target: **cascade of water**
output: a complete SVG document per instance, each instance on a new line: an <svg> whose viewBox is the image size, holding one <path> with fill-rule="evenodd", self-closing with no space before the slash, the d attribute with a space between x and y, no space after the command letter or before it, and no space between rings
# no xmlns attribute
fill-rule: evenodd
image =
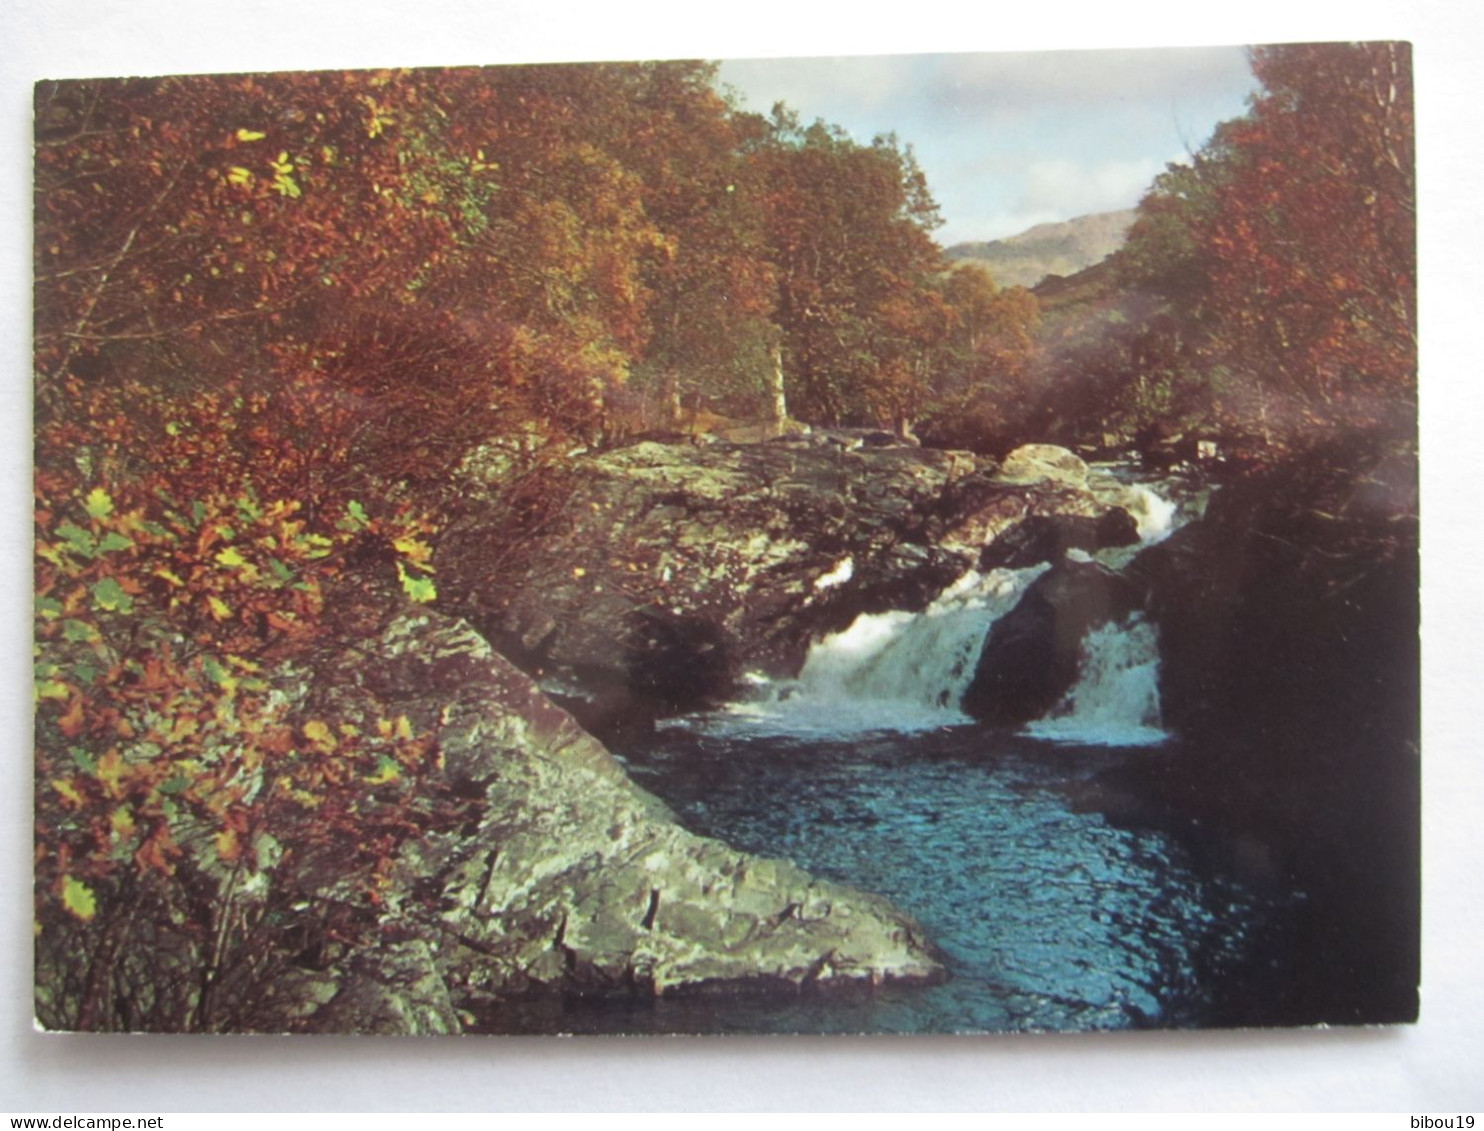
<svg viewBox="0 0 1484 1131"><path fill-rule="evenodd" d="M1137 614L1122 623L1109 623L1091 631L1083 642L1077 681L1058 705L1043 718L1025 727L1026 733L1058 742L1087 745L1133 746L1157 744L1169 737L1161 727L1158 681L1159 654L1157 632Z"/></svg>
<svg viewBox="0 0 1484 1131"><path fill-rule="evenodd" d="M1128 486L1134 497L1134 505L1129 509L1136 522L1140 541L1140 548L1159 542L1169 535L1176 527L1176 518L1179 508L1177 503L1161 496L1145 484L1135 483Z"/></svg>
<svg viewBox="0 0 1484 1131"><path fill-rule="evenodd" d="M753 696L706 720L708 730L759 733L838 735L874 730L913 731L971 721L957 709L964 689L972 677L990 625L1016 604L1026 587L1049 567L1041 565L1021 570L968 571L919 614L898 610L859 616L847 629L814 642L797 679L786 681L757 680Z"/></svg>
<svg viewBox="0 0 1484 1131"><path fill-rule="evenodd" d="M898 610L860 616L847 628L813 643L798 678L782 682L757 677L751 696L721 712L683 724L723 733L835 736L874 730L912 731L971 722L958 708L994 621L1015 607L1025 589L1050 566L1044 564L1021 570L968 571L919 614ZM1157 683L1158 641L1152 626L1136 621L1095 631L1085 640L1079 681L1061 704L1026 732L1061 741L1140 746L1161 740ZM1171 534L1179 508L1146 486L1134 484L1131 511L1139 527L1140 545L1096 554L1106 566L1119 569L1140 549Z"/></svg>

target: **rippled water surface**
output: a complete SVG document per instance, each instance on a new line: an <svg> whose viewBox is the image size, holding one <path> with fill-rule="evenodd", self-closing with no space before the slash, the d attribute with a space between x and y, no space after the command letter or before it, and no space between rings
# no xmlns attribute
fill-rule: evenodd
<svg viewBox="0 0 1484 1131"><path fill-rule="evenodd" d="M1240 890L1218 879L1198 876L1180 848L1165 834L1114 828L1100 814L1076 812L1068 799L1078 783L1140 750L1067 747L969 726L929 733L864 735L837 741L707 735L685 727L663 731L649 747L625 753L634 779L672 804L687 827L757 854L786 857L822 876L884 895L918 919L946 955L951 977L945 985L844 994L699 999L571 1007L547 1024L574 1031L935 1032L1201 1025L1212 975L1241 954L1256 908Z"/></svg>

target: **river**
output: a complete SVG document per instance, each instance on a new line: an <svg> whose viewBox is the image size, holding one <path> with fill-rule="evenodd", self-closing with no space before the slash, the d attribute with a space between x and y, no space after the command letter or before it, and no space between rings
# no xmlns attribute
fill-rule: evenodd
<svg viewBox="0 0 1484 1131"><path fill-rule="evenodd" d="M820 876L882 895L918 919L942 952L949 976L941 985L852 991L588 1000L532 1004L541 1016L507 1015L505 1026L576 1032L967 1032L1199 1026L1220 1023L1213 1010L1222 972L1242 962L1271 910L1232 879L1199 865L1168 831L1119 826L1080 800L1098 775L1151 752L1179 756L1179 738L1163 731L1159 716L1157 633L1137 616L1096 629L1085 638L1078 683L1047 716L1017 731L978 725L956 709L989 628L1048 566L967 573L923 611L864 615L843 632L816 642L795 680L758 680L750 695L721 712L669 721L650 739L618 751L636 781L669 803L687 828L757 854L789 859ZM1177 522L1175 507L1145 489L1139 521L1144 546L1167 535ZM1128 549L1103 556L1116 569L1132 555Z"/></svg>

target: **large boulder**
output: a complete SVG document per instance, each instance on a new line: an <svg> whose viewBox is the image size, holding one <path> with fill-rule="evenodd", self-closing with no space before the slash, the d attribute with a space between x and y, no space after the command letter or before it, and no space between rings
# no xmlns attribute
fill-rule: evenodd
<svg viewBox="0 0 1484 1131"><path fill-rule="evenodd" d="M995 568L1022 569L1045 562L1056 563L1072 548L1088 552L1137 544L1140 538L1137 521L1125 508L1115 507L1096 518L1084 515L1037 514L1028 516L1000 535L980 553L978 569L982 572Z"/></svg>
<svg viewBox="0 0 1484 1131"><path fill-rule="evenodd" d="M965 453L796 443L685 445L644 442L572 461L566 497L542 528L522 544L516 571L498 551L509 535L500 506L480 506L478 485L465 492L471 505L444 535L439 548L440 589L451 605L481 628L503 651L597 726L601 715L658 715L695 708L730 695L745 670L796 671L812 636L844 627L860 612L924 606L974 560L968 552L936 545L942 501L948 485L976 471L976 461Z"/></svg>
<svg viewBox="0 0 1484 1131"><path fill-rule="evenodd" d="M1070 450L1050 444L1029 444L1013 450L995 470L963 478L951 487L941 511L945 518L938 539L944 547L979 556L981 549L991 550L986 565L1006 564L1034 550L1034 557L1023 564L1056 560L1067 548L1096 549L1136 543L1148 518L1149 495L1086 463Z"/></svg>
<svg viewBox="0 0 1484 1131"><path fill-rule="evenodd" d="M1137 800L1129 821L1151 820L1181 830L1197 855L1282 909L1281 927L1263 935L1245 967L1232 973L1223 1019L1232 1025L1281 1017L1293 1024L1400 1021L1415 1017L1417 999L1419 875L1419 695L1417 469L1411 446L1356 435L1227 482L1214 496L1205 517L1140 555L1128 570L1148 598L1147 613L1161 641L1161 697L1165 724L1180 742L1123 765L1102 783L1108 794Z"/></svg>
<svg viewBox="0 0 1484 1131"><path fill-rule="evenodd" d="M402 932L426 939L435 950L435 965L458 1007L479 1014L520 990L659 992L750 985L799 987L935 979L942 972L919 927L884 901L813 877L787 862L761 859L684 831L659 801L630 782L613 756L467 625L422 611L394 617L371 646L380 663L350 656L330 677L340 682L347 709L405 714L437 736L451 781L478 801L477 815L461 829L425 836L405 847L396 873L397 893L386 901Z"/></svg>
<svg viewBox="0 0 1484 1131"><path fill-rule="evenodd" d="M1050 444L1035 443L1020 446L1006 456L999 470L1000 477L1006 482L1019 483L1031 483L1048 481L1079 487L1087 485L1090 470L1085 461L1068 449Z"/></svg>
<svg viewBox="0 0 1484 1131"><path fill-rule="evenodd" d="M1095 627L1122 620L1141 607L1139 591L1120 575L1094 563L1066 561L1043 574L1024 593L1015 608L995 622L988 635L974 675L962 698L962 710L979 720L1000 725L1020 725L1043 716L1058 703L1077 680L1084 639Z"/></svg>

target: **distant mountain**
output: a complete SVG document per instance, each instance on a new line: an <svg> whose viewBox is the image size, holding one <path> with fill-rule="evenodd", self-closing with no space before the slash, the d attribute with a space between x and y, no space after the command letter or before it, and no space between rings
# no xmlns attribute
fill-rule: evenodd
<svg viewBox="0 0 1484 1131"><path fill-rule="evenodd" d="M958 243L947 249L945 254L952 260L976 263L986 268L999 286L1034 286L1049 275L1071 275L1101 261L1121 247L1135 216L1135 210L1122 210L1081 216L1064 222L1039 224L1022 233L1001 240Z"/></svg>

